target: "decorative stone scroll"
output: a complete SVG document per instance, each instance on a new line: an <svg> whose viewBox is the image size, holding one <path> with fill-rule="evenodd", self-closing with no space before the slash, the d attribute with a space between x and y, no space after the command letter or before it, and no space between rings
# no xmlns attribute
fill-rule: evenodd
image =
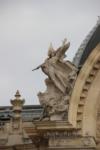
<svg viewBox="0 0 100 150"><path fill-rule="evenodd" d="M44 112L43 115L41 119L60 120L66 120L67 118L69 102L70 97L77 75L77 70L75 66L70 62L65 60L66 55L65 54L65 53L71 44L66 42L68 41L65 39L62 44L63 45L56 50L55 51L51 43L48 52L48 57L44 62L44 63L39 66L35 69L34 70L41 68L42 70L48 77L49 78L45 79L45 83L47 88L45 92L44 93L40 92L38 94L39 99L40 103L44 108Z"/></svg>

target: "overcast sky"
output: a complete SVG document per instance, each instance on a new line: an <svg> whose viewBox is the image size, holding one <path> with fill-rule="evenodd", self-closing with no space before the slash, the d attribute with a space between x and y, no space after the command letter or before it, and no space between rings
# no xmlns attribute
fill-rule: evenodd
<svg viewBox="0 0 100 150"><path fill-rule="evenodd" d="M38 71L32 72L33 67L34 68L43 62L47 55L47 52L50 42L52 42L55 48L59 47L63 39L66 38L72 43L67 54L68 59L72 60L72 58L83 40L88 33L96 23L97 18L100 14L100 0L0 0L0 105L10 105L10 99L14 98L14 95L17 89L19 89L23 98L25 98L27 104L38 104L37 92L45 90L44 80L45 76L43 74L40 70Z"/></svg>

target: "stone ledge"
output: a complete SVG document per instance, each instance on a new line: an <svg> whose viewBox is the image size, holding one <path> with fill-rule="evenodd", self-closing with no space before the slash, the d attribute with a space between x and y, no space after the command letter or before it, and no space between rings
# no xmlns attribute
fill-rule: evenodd
<svg viewBox="0 0 100 150"><path fill-rule="evenodd" d="M56 130L54 129L59 130L71 130L75 129L69 122L65 121L35 121L34 124L36 129L39 130Z"/></svg>

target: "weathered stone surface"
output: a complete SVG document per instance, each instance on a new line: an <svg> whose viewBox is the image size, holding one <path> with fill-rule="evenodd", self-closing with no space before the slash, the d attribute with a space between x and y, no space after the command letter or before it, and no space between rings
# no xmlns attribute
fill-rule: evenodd
<svg viewBox="0 0 100 150"><path fill-rule="evenodd" d="M67 41L65 39L64 41L61 47L60 47L56 50L55 51L51 45L48 51L48 57L43 64L36 68L38 69L40 67L42 70L48 77L45 81L45 83L47 87L46 91L43 93L40 92L38 95L41 104L44 108L44 111L43 118L47 118L51 120L62 120L67 119L67 115L68 111L69 101L71 93L77 74L77 70L74 65L64 59L66 55L65 54L65 53L69 47L70 44L65 42Z"/></svg>
<svg viewBox="0 0 100 150"><path fill-rule="evenodd" d="M69 45L64 39L63 45L55 51L51 45L48 52L48 57L43 64L39 66L42 70L48 77L45 81L47 88L45 92L43 93L40 92L38 95L40 100L41 105L44 107L44 112L42 120L36 120L26 121L22 119L22 105L18 105L24 103L19 100L20 95L17 91L17 98L12 102L13 106L13 112L9 119L1 120L5 118L1 116L0 129L0 150L33 150L31 149L38 150L100 150L100 44L93 50L92 50L91 54L86 61L84 65L77 76L77 69L69 62L65 60L65 53ZM68 114L68 120L67 117L67 112ZM73 85L75 81L75 86Z"/></svg>

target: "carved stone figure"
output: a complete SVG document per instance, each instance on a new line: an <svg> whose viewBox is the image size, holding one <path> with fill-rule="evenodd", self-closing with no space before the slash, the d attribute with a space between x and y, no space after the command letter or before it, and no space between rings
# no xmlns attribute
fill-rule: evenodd
<svg viewBox="0 0 100 150"><path fill-rule="evenodd" d="M40 103L44 108L44 112L43 117L47 119L48 118L51 120L60 120L67 119L67 114L68 110L69 100L73 86L75 80L77 75L77 70L74 65L64 59L66 57L65 53L71 44L67 42L66 38L63 42L62 46L55 50L53 48L51 43L49 50L48 51L48 57L44 62L44 63L35 69L34 70L41 68L42 70L48 77L45 81L45 83L47 87L46 91L43 93L39 92L38 96L40 101Z"/></svg>

